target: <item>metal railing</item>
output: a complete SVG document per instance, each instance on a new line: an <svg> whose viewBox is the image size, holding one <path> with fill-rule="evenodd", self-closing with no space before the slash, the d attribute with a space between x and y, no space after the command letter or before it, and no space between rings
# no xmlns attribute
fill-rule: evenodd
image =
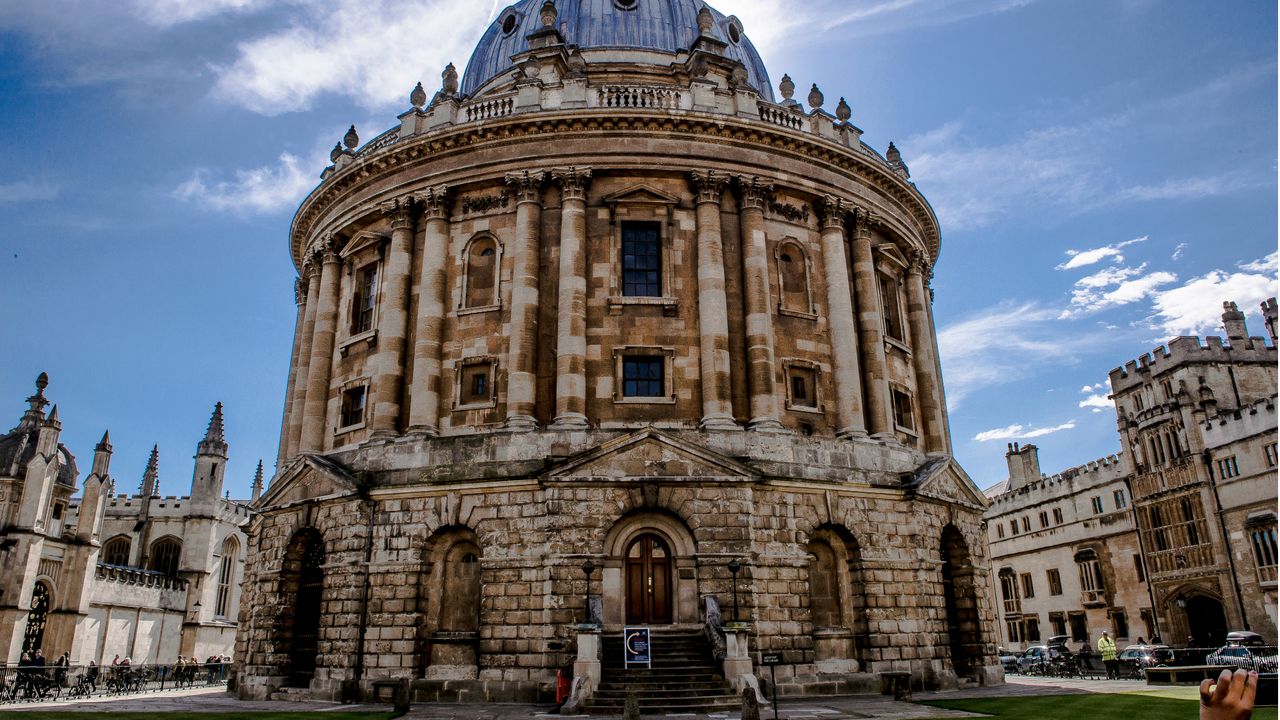
<svg viewBox="0 0 1280 720"><path fill-rule="evenodd" d="M155 664L138 665L0 666L0 703L64 701L82 700L92 697L145 693L199 687L211 687L225 684L233 672L233 664L228 662L186 664L182 666Z"/></svg>

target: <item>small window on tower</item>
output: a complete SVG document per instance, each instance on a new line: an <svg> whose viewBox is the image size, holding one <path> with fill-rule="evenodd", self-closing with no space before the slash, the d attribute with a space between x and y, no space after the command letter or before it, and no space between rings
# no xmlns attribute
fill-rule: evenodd
<svg viewBox="0 0 1280 720"><path fill-rule="evenodd" d="M342 399L340 423L340 428L347 428L362 424L364 420L364 414L366 395L366 386L359 386L345 390L342 395Z"/></svg>
<svg viewBox="0 0 1280 720"><path fill-rule="evenodd" d="M490 398L490 383L488 366L469 366L464 372L463 385L465 389L463 395L463 404L484 403Z"/></svg>
<svg viewBox="0 0 1280 720"><path fill-rule="evenodd" d="M816 409L818 405L816 382L817 378L817 372L815 368L792 364L787 367L788 387L788 407L806 409Z"/></svg>
<svg viewBox="0 0 1280 720"><path fill-rule="evenodd" d="M895 423L899 429L914 432L915 428L912 401L910 394L898 388L893 388L891 391Z"/></svg>
<svg viewBox="0 0 1280 720"><path fill-rule="evenodd" d="M455 409L474 409L484 407L493 407L496 402L496 360L491 357L474 357L464 360L457 368L455 378Z"/></svg>

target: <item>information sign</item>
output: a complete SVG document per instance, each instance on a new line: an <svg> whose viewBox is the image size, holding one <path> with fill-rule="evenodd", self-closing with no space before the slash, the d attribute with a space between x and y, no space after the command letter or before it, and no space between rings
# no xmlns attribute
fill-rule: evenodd
<svg viewBox="0 0 1280 720"><path fill-rule="evenodd" d="M652 660L651 656L650 627L626 627L623 634L624 644L624 666L629 669L634 665L650 668Z"/></svg>

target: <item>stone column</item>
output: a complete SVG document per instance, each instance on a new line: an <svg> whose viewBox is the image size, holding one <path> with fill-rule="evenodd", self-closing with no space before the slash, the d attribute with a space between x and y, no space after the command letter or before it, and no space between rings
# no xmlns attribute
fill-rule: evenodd
<svg viewBox="0 0 1280 720"><path fill-rule="evenodd" d="M924 280L926 274L931 274L928 258L924 253L915 252L907 276L908 311L912 343L912 356L917 388L917 403L921 420L921 435L924 440L924 448L927 453L945 452L944 432L941 414L941 404L938 390L940 383L936 375L935 350L933 340L934 331L928 309L929 301Z"/></svg>
<svg viewBox="0 0 1280 720"><path fill-rule="evenodd" d="M552 170L552 177L560 184L562 192L558 303L557 308L557 364L555 430L587 429L586 406L587 382L585 369L586 355L586 296L587 292L586 225L586 188L591 175L590 168L570 168Z"/></svg>
<svg viewBox="0 0 1280 720"><path fill-rule="evenodd" d="M276 465L280 467L289 456L290 422L294 407L293 399L299 372L298 365L306 318L306 293L304 279L301 277L295 280L294 286L297 311L295 322L295 333L292 346L289 369Z"/></svg>
<svg viewBox="0 0 1280 720"><path fill-rule="evenodd" d="M873 221L867 213L859 211L852 245L855 298L862 369L865 374L866 401L869 429L873 437L887 439L894 438L888 400L887 367L878 286L871 243L871 225Z"/></svg>
<svg viewBox="0 0 1280 720"><path fill-rule="evenodd" d="M862 409L862 398L857 340L845 246L845 220L850 208L846 200L827 196L819 202L822 213L821 241L827 300L827 319L833 371L836 390L837 435L841 437L866 437L866 431Z"/></svg>
<svg viewBox="0 0 1280 720"><path fill-rule="evenodd" d="M515 234L512 251L513 265L507 382L507 408L505 428L511 431L527 431L536 429L535 409L536 403L536 355L539 294L538 276L542 189L547 173L526 171L506 175L506 182L513 187L517 202Z"/></svg>
<svg viewBox="0 0 1280 720"><path fill-rule="evenodd" d="M413 230L412 197L403 197L384 204L379 208L391 221L391 243L382 266L382 295L378 309L377 340L377 352L370 358L369 371L373 393L371 407L371 440L390 440L398 436L404 375L406 338L408 329L409 284L413 250Z"/></svg>
<svg viewBox="0 0 1280 720"><path fill-rule="evenodd" d="M448 186L440 185L427 190L415 197L422 209L421 215L425 228L419 282L419 307L416 319L413 372L409 391L410 399L409 433L421 436L437 436L439 429L439 414L442 401L442 355L447 296L447 274L449 226Z"/></svg>
<svg viewBox="0 0 1280 720"><path fill-rule="evenodd" d="M324 446L337 314L339 283L340 261L332 239L327 239L321 245L318 251L322 265L319 280L319 291L313 332L299 452L304 453L322 452Z"/></svg>
<svg viewBox="0 0 1280 720"><path fill-rule="evenodd" d="M306 288L305 311L303 326L298 350L297 373L292 389L288 432L289 440L286 457L293 458L300 452L300 446L307 389L316 310L319 303L320 275L320 265L313 256L304 259L303 274Z"/></svg>
<svg viewBox="0 0 1280 720"><path fill-rule="evenodd" d="M703 408L702 429L730 430L739 428L733 419L730 395L730 360L728 346L727 301L726 297L721 220L721 199L728 177L708 171L691 173L691 178L696 197L698 306L700 345L700 361Z"/></svg>
<svg viewBox="0 0 1280 720"><path fill-rule="evenodd" d="M739 211L743 267L750 423L748 429L766 432L781 432L775 380L776 376L773 318L774 306L770 292L768 255L764 222L764 205L774 186L761 183L759 178L738 177L737 181L741 191L741 202Z"/></svg>

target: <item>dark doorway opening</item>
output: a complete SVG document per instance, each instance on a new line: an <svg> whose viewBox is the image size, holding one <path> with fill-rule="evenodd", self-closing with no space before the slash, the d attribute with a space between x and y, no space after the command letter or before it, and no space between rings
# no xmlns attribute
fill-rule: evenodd
<svg viewBox="0 0 1280 720"><path fill-rule="evenodd" d="M960 532L953 526L949 525L942 531L941 542L942 578L944 590L949 647L953 665L957 677L973 676L979 668L982 649L980 639L977 600L974 582L974 570L967 544Z"/></svg>
<svg viewBox="0 0 1280 720"><path fill-rule="evenodd" d="M1224 644L1228 630L1223 605L1217 599L1204 595L1196 595L1186 598L1185 610L1188 630L1191 636L1188 645L1198 647L1217 647Z"/></svg>
<svg viewBox="0 0 1280 720"><path fill-rule="evenodd" d="M325 551L322 537L315 530L305 529L296 534L286 553L283 584L286 597L292 595L293 602L284 619L287 627L291 622L289 650L290 667L288 685L292 687L308 687L315 674L319 647L323 599Z"/></svg>

